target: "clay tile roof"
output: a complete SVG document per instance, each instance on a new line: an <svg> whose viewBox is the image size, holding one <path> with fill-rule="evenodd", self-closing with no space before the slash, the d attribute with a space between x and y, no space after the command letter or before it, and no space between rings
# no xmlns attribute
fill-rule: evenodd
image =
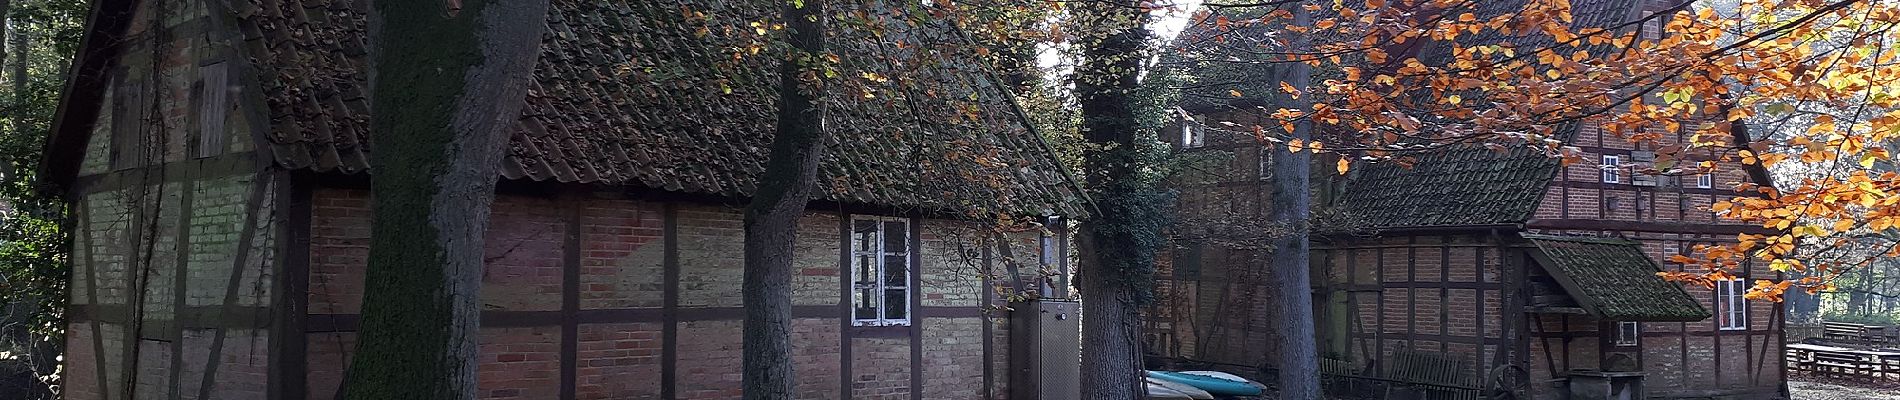
<svg viewBox="0 0 1900 400"><path fill-rule="evenodd" d="M1665 281L1656 274L1661 269L1643 253L1639 242L1621 239L1523 234L1539 251L1533 256L1585 310L1600 318L1622 321L1699 321L1712 315L1678 284Z"/></svg>
<svg viewBox="0 0 1900 400"><path fill-rule="evenodd" d="M1486 225L1523 222L1534 211L1549 181L1555 174L1560 161L1527 148L1514 148L1501 151L1470 145L1438 149L1416 156L1416 163L1408 168L1391 162L1367 165L1356 175L1350 177L1337 203L1342 213L1362 219L1368 226L1351 228L1375 228Z"/></svg>
<svg viewBox="0 0 1900 400"><path fill-rule="evenodd" d="M1367 166L1349 178L1337 203L1342 213L1364 221L1371 226L1356 226L1348 229L1441 226L1464 226L1521 223L1533 215L1545 189L1560 167L1559 161L1524 146L1501 151L1474 145L1460 145L1431 150L1415 156L1416 164L1410 169L1392 162ZM1613 27L1632 17L1639 0L1574 0L1572 4L1573 27ZM1481 35L1461 38L1472 43L1509 42L1521 48L1542 48L1555 44L1550 37L1541 33L1517 37L1507 37L1495 31L1486 31ZM1524 0L1485 0L1477 2L1472 12L1482 19L1522 8ZM1421 62L1443 64L1452 46L1441 44L1421 51ZM1555 128L1554 134L1559 140L1570 141L1581 125L1572 123ZM1481 98L1475 94L1467 94L1466 99Z"/></svg>
<svg viewBox="0 0 1900 400"><path fill-rule="evenodd" d="M631 1L554 0L527 104L509 144L501 174L510 179L636 185L673 191L742 197L750 194L768 151L775 120L777 58L764 53L738 57L757 36L748 24L777 17L778 0L655 0ZM834 23L829 46L841 59L840 73L851 78L871 74L920 80L933 94L905 90L894 82L859 79L835 86L827 100L831 133L820 171L821 197L834 201L947 211L981 210L1041 214L1082 215L1085 200L1044 143L1014 110L1009 97L960 45L952 29L931 24L914 26L891 22L874 32L873 24ZM240 28L248 33L246 50L259 67L269 114L271 151L284 167L354 173L368 170L365 16L362 2L326 0L261 0L242 16ZM840 2L843 11L895 21L905 17L870 2Z"/></svg>

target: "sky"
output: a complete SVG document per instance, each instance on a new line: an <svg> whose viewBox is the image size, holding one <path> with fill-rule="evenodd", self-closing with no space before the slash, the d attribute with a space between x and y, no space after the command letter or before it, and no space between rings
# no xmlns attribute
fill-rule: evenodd
<svg viewBox="0 0 1900 400"><path fill-rule="evenodd" d="M1157 43L1168 43L1184 29L1188 24L1194 11L1199 9L1202 0L1174 0L1174 7L1156 11L1151 13L1151 21L1149 27L1154 34ZM1064 69L1060 58L1063 54L1050 48L1045 47L1038 54L1038 65L1045 69Z"/></svg>

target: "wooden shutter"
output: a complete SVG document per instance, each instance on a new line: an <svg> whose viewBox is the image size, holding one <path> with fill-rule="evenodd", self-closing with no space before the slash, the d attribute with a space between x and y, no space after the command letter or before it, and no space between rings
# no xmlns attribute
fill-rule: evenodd
<svg viewBox="0 0 1900 400"><path fill-rule="evenodd" d="M138 167L144 162L146 149L144 133L145 117L150 105L146 101L146 85L144 81L133 80L120 85L114 102L111 135L111 166L113 170L123 170Z"/></svg>
<svg viewBox="0 0 1900 400"><path fill-rule="evenodd" d="M200 67L202 95L199 107L199 126L195 157L204 158L218 155L224 152L227 134L225 124L228 110L231 106L227 99L230 88L227 77L227 70L225 62L218 62Z"/></svg>

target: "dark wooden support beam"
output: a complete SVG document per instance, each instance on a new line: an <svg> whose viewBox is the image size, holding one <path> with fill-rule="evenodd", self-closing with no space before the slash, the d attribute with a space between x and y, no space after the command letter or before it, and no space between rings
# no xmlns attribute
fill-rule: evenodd
<svg viewBox="0 0 1900 400"><path fill-rule="evenodd" d="M921 244L922 219L912 218L907 221L909 239L907 252L911 269L908 274L908 293L912 307L910 316L912 320L908 327L910 340L909 355L909 392L911 400L923 400L923 326L929 317L917 311L923 311L922 292L924 287L921 276L923 272Z"/></svg>
<svg viewBox="0 0 1900 400"><path fill-rule="evenodd" d="M1720 225L1701 222L1667 221L1639 221L1596 219L1534 219L1527 222L1525 226L1532 229L1634 232L1692 234L1717 234L1730 236L1741 233L1758 234L1768 234L1776 231L1755 225Z"/></svg>
<svg viewBox="0 0 1900 400"><path fill-rule="evenodd" d="M850 400L853 396L852 334L853 305L850 300L852 296L852 278L851 248L852 236L851 213L847 211L839 211L839 237L841 241L839 259L841 273L840 278L839 331L840 399Z"/></svg>
<svg viewBox="0 0 1900 400"><path fill-rule="evenodd" d="M305 324L307 318L312 216L312 186L306 173L276 173L285 179L278 180L279 204L284 208L278 213L284 218L279 225L278 271L274 305L278 304L272 339L272 386L270 392L278 400L303 400L307 395L307 336Z"/></svg>
<svg viewBox="0 0 1900 400"><path fill-rule="evenodd" d="M192 241L191 229L194 212L193 207L195 181L191 180L182 181L178 226L175 235L176 245L172 281L172 333L176 339L172 344L168 370L168 396L172 398L181 398L180 390L183 366L184 340L186 329L182 321L182 313L186 306L187 288Z"/></svg>

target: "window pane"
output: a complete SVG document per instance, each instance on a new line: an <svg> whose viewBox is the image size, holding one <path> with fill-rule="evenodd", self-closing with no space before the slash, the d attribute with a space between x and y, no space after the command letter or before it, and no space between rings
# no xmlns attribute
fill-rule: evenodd
<svg viewBox="0 0 1900 400"><path fill-rule="evenodd" d="M874 294L875 289L862 289L855 292L853 301L855 306L854 318L859 319L875 319L878 317L876 307L874 303L877 299Z"/></svg>
<svg viewBox="0 0 1900 400"><path fill-rule="evenodd" d="M908 282L907 265L907 256L901 255L888 255L884 257L886 269L884 267L883 274L884 284L888 287L906 287Z"/></svg>
<svg viewBox="0 0 1900 400"><path fill-rule="evenodd" d="M895 289L893 290L886 290L884 299L886 319L907 319L908 290Z"/></svg>
<svg viewBox="0 0 1900 400"><path fill-rule="evenodd" d="M876 251L876 241L878 222L874 220L858 220L854 221L853 238L853 251L862 252L867 252Z"/></svg>
<svg viewBox="0 0 1900 400"><path fill-rule="evenodd" d="M859 255L855 257L855 264L853 282L858 285L874 285L876 274L876 256L870 255Z"/></svg>
<svg viewBox="0 0 1900 400"><path fill-rule="evenodd" d="M1053 266L1057 264L1057 258L1059 250L1056 244L1055 237L1048 235L1041 236L1041 263L1045 266Z"/></svg>
<svg viewBox="0 0 1900 400"><path fill-rule="evenodd" d="M884 251L888 253L898 253L905 252L908 246L908 231L906 228L906 222L900 221L886 221L884 224Z"/></svg>

